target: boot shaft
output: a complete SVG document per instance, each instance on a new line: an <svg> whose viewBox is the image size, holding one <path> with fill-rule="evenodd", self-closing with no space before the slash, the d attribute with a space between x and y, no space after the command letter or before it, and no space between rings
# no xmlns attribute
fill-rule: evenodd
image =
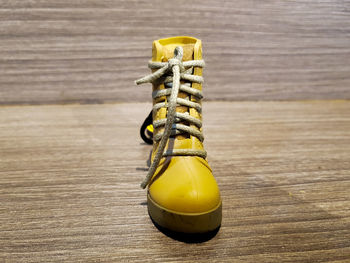
<svg viewBox="0 0 350 263"><path fill-rule="evenodd" d="M183 48L183 56L182 61L198 60L202 60L202 45L201 40L190 37L184 37L175 37L157 40L154 41L152 47L152 61L157 62L167 62L173 58L175 48L179 46ZM180 134L169 139L169 144L175 149L194 149L203 150L202 142L195 137L187 134ZM182 113L187 113L191 116L201 121L202 117L201 112L200 112L194 108L178 105L175 111ZM164 119L167 117L167 108L163 107L157 111L153 111L153 121ZM201 100L195 96L182 91L179 91L178 98L185 99L200 104L201 104ZM153 83L153 92L165 89L164 83L161 81ZM202 76L202 67L194 67L191 73L197 76ZM191 87L202 91L202 83L187 82ZM167 96L163 96L153 100L153 105L154 105L160 102L167 102ZM155 136L163 132L164 128L160 127L161 128L155 128L153 134ZM154 141L153 147L153 154L156 150L159 142ZM194 125L191 125L191 127L200 131L202 130ZM185 84L185 81L181 80L181 84ZM189 123L181 123L187 125Z"/></svg>

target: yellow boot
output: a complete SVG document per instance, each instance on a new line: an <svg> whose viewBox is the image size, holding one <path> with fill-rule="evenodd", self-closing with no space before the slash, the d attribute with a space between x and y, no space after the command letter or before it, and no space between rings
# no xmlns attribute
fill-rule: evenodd
<svg viewBox="0 0 350 263"><path fill-rule="evenodd" d="M221 199L219 189L210 167L206 160L206 153L203 147L203 136L201 130L201 111L202 85L203 81L202 72L204 65L202 58L202 46L200 40L190 37L174 37L153 41L152 61L148 63L153 73L135 82L136 84L153 83L153 148L151 160L152 161L147 177L141 185L145 189L148 185L148 212L155 223L164 228L172 231L184 233L205 233L218 229L221 224Z"/></svg>

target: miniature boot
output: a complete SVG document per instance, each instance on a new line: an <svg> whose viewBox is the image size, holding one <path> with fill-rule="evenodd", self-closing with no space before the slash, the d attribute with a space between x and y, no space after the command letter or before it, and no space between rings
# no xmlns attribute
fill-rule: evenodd
<svg viewBox="0 0 350 263"><path fill-rule="evenodd" d="M153 83L153 148L150 167L146 179L141 185L144 189L148 186L147 202L149 214L154 222L164 228L172 231L184 233L204 233L216 230L221 224L221 216L222 204L219 189L210 167L206 160L206 153L203 147L202 123L201 111L202 85L203 81L202 72L204 65L202 58L202 46L200 40L189 37L174 37L153 41L152 61L148 64L153 73L137 81L136 84Z"/></svg>

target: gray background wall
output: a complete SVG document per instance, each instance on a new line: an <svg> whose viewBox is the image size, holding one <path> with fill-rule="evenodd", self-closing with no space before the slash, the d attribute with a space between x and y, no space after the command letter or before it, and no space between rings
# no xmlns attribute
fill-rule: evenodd
<svg viewBox="0 0 350 263"><path fill-rule="evenodd" d="M205 100L279 100L312 99L350 99L350 2L342 0L253 1L249 0L227 1L200 0L190 1L177 1L163 0L151 1L131 0L123 1L101 0L72 1L42 0L28 1L16 0L8 1L0 0L0 104L92 103L150 100L150 87L135 87L132 81L148 73L147 62L151 54L151 44L154 39L177 35L188 35L202 38L204 45L204 54L207 64L205 71Z"/></svg>

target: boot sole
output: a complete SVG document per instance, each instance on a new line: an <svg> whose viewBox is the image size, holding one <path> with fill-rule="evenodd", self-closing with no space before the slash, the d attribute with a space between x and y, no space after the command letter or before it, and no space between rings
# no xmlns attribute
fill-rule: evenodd
<svg viewBox="0 0 350 263"><path fill-rule="evenodd" d="M222 202L215 208L206 212L200 213L183 213L172 211L163 207L158 204L152 199L148 193L147 197L148 205L148 211L151 218L155 223L161 227L175 232L192 234L205 233L209 232L214 231L220 227L222 218Z"/></svg>

